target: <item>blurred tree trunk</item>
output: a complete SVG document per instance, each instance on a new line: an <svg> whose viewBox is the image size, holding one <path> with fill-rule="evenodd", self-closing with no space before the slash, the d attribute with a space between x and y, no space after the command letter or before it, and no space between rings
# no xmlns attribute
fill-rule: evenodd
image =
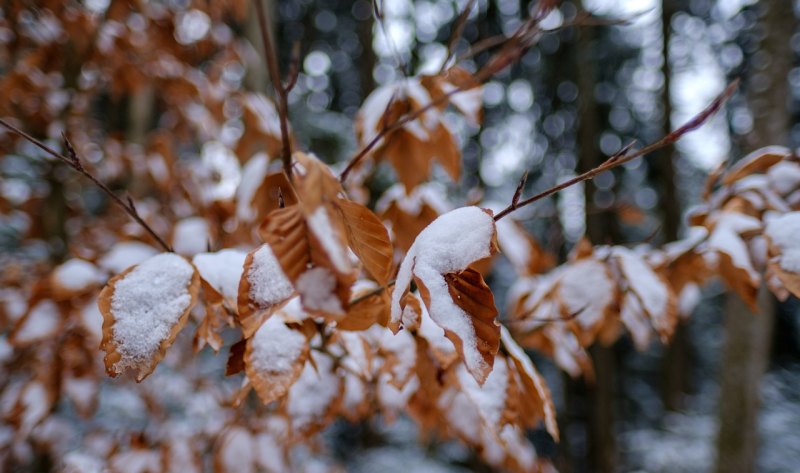
<svg viewBox="0 0 800 473"><path fill-rule="evenodd" d="M264 6L266 11L269 16L268 20L275 24L274 15L275 9L273 4L273 0L254 0L248 3L248 14L244 24L246 38L253 47L258 55L258 60L252 63L250 63L245 78L245 84L247 89L264 93L268 91L269 80L266 65L264 51L264 46L260 29L255 2L261 2Z"/></svg>
<svg viewBox="0 0 800 473"><path fill-rule="evenodd" d="M128 109L127 126L125 132L127 142L138 144L144 146L147 133L152 128L156 99L155 89L151 85L146 85L139 88L135 93L131 94L128 100Z"/></svg>
<svg viewBox="0 0 800 473"><path fill-rule="evenodd" d="M687 330L682 318L677 326L671 342L667 345L662 363L662 382L661 391L663 406L668 410L676 410L680 408L683 394L689 390L690 348ZM681 208L676 187L674 161L676 157L674 146L668 146L661 151L660 155L651 161L656 173L656 185L660 196L661 222L661 231L665 243L678 240L681 220ZM662 0L661 28L662 32L662 55L663 59L662 74L664 79L661 96L663 114L661 135L664 136L671 132L671 67L669 57L669 43L671 36L671 20L678 9L677 0Z"/></svg>
<svg viewBox="0 0 800 473"><path fill-rule="evenodd" d="M762 287L758 298L759 313L753 314L738 297L731 295L728 301L725 328L726 337L721 368L721 393L719 413L719 433L717 441L717 473L745 473L755 471L758 442L758 418L760 386L761 379L768 365L771 334L775 313L774 297ZM788 74L791 69L793 56L790 41L797 22L793 14L793 2L786 0L765 0L756 6L761 10L758 28L761 40L758 54L765 56L755 64L747 79L748 100L754 119L753 131L746 138L746 147L750 150L770 144L788 145L788 132L790 121L787 98L791 96L788 86Z"/></svg>
<svg viewBox="0 0 800 473"><path fill-rule="evenodd" d="M615 431L615 409L617 365L613 347L605 347L597 344L589 349L594 365L596 382L588 388L588 460L589 470L598 473L610 473L616 471L617 459L617 445ZM579 172L584 172L601 164L607 158L601 154L598 144L601 124L598 108L594 94L596 75L592 49L594 41L592 28L579 28L576 47L578 102L578 128L577 132ZM619 230L615 212L611 210L586 213L586 234L593 244L604 244L619 241ZM595 188L593 182L588 180L585 187L586 209L594 208ZM576 2L579 9L582 9L581 2Z"/></svg>
<svg viewBox="0 0 800 473"><path fill-rule="evenodd" d="M373 30L374 22L371 16L367 20L359 21L357 29L358 36L361 47L361 53L359 59L359 72L362 102L370 94L375 87L375 83L373 73L376 63L376 56L373 47Z"/></svg>

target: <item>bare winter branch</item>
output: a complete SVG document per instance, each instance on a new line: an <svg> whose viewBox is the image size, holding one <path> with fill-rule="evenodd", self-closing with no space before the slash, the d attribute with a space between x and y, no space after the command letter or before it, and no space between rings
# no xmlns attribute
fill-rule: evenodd
<svg viewBox="0 0 800 473"><path fill-rule="evenodd" d="M48 146L39 140L13 125L0 118L0 124L4 127L36 146L50 155L66 164L90 180L116 203L138 224L149 234L153 237L156 241L165 251L172 252L172 248L156 233L154 229L143 220L139 215L130 197L127 198L127 202L115 193L105 184L83 167L82 163L73 146L65 134L62 134L67 155L59 152Z"/></svg>
<svg viewBox="0 0 800 473"><path fill-rule="evenodd" d="M256 7L258 19L265 51L265 58L267 67L276 97L280 122L282 146L282 159L284 171L290 180L292 175L291 154L291 146L288 128L288 99L287 101L288 88L283 85L277 58L275 50L272 43L271 33L265 10L261 0L254 0ZM293 85L291 78L289 82Z"/></svg>
<svg viewBox="0 0 800 473"><path fill-rule="evenodd" d="M537 194L527 199L516 202L512 200L511 204L495 216L495 221L499 220L517 209L533 203L578 183L592 179L597 175L676 142L685 135L701 126L722 107L738 88L739 80L737 79L730 84L712 103L682 126L657 141L646 146L630 154L626 154L632 145L628 145L599 166L571 179Z"/></svg>

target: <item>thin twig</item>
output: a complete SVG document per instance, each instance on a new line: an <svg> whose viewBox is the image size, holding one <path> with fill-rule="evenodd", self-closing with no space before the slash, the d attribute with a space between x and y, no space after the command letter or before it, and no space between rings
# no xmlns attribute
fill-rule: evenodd
<svg viewBox="0 0 800 473"><path fill-rule="evenodd" d="M720 109L725 102L732 96L739 84L739 79L736 79L708 106L682 126L657 141L646 146L630 154L626 154L631 145L626 146L622 151L612 156L599 166L537 194L527 199L516 202L512 201L510 205L494 216L495 222L514 211L578 183L592 179L597 175L676 142L686 134L698 128Z"/></svg>
<svg viewBox="0 0 800 473"><path fill-rule="evenodd" d="M298 40L293 45L290 65L287 77L287 82L284 87L287 94L293 89L297 82L299 75L299 68L301 53L301 44Z"/></svg>
<svg viewBox="0 0 800 473"><path fill-rule="evenodd" d="M541 325L534 326L531 331L538 330L544 325L549 323L568 322L575 320L589 308L589 305L586 305L581 308L565 316L557 317L546 317L531 319L524 318L534 313L537 308L534 308L513 320L506 321L505 324L513 326L525 324L530 325L535 322L539 323L540 321Z"/></svg>
<svg viewBox="0 0 800 473"><path fill-rule="evenodd" d="M447 48L447 54L439 71L441 75L446 69L455 52L455 48L459 39L461 38L468 19L469 15L477 0L469 0L457 19L454 24L453 32L449 40Z"/></svg>
<svg viewBox="0 0 800 473"><path fill-rule="evenodd" d="M356 297L349 302L349 305L352 306L364 301L368 299L373 296L378 295L387 289L394 286L397 280L391 280L384 286L380 286L369 291L361 295Z"/></svg>
<svg viewBox="0 0 800 473"><path fill-rule="evenodd" d="M256 7L258 19L265 51L265 57L269 74L276 96L280 121L281 136L282 144L282 159L284 171L290 180L292 176L291 155L291 147L288 129L288 111L287 88L282 84L279 66L276 54L272 44L271 33L262 0L254 0Z"/></svg>
<svg viewBox="0 0 800 473"><path fill-rule="evenodd" d="M83 165L72 144L67 137L66 134L62 134L65 148L68 151L66 155L55 150L22 130L0 118L0 124L17 135L64 163L90 180L116 203L137 223L154 238L157 242L165 251L172 252L173 250L140 216L131 198L127 196L127 202L114 192L105 184L88 171Z"/></svg>

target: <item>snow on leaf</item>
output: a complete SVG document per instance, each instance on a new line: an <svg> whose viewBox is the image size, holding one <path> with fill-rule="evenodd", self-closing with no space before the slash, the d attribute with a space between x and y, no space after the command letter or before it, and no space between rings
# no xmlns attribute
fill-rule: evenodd
<svg viewBox="0 0 800 473"><path fill-rule="evenodd" d="M162 470L162 460L160 452L143 449L133 449L127 451L116 453L109 459L110 471L117 473L152 473Z"/></svg>
<svg viewBox="0 0 800 473"><path fill-rule="evenodd" d="M302 300L303 306L310 311L315 312L320 312L329 315L341 317L345 315L341 302L336 296L337 279L334 273L323 267L316 267L306 271L300 275L296 282L296 286Z"/></svg>
<svg viewBox="0 0 800 473"><path fill-rule="evenodd" d="M324 251L333 265L333 269L341 273L347 273L350 269L350 263L348 259L347 251L340 238L337 238L337 231L334 227L330 218L326 207L321 206L309 214L306 219L310 235L312 235Z"/></svg>
<svg viewBox="0 0 800 473"><path fill-rule="evenodd" d="M106 274L91 263L81 259L73 258L55 268L50 277L51 288L55 299L66 299L74 295L79 295L84 293L97 287L105 282L107 278Z"/></svg>
<svg viewBox="0 0 800 473"><path fill-rule="evenodd" d="M447 94L451 94L449 98L450 103L462 113L473 126L478 126L482 120L483 91L480 82L476 80L472 74L460 67L452 67L438 75L423 77L423 83L430 92L433 99L436 100Z"/></svg>
<svg viewBox="0 0 800 473"><path fill-rule="evenodd" d="M337 318L344 316L344 308L349 302L350 288L355 278L345 247L339 234L330 218L326 207L320 206L307 219L300 204L272 211L267 217L259 230L262 237L271 248L286 276L295 286L306 309Z"/></svg>
<svg viewBox="0 0 800 473"><path fill-rule="evenodd" d="M267 404L285 395L291 385L301 375L309 350L309 346L306 336L300 332L289 327L278 317L272 317L265 322L248 341L245 356L245 369L248 377L262 401Z"/></svg>
<svg viewBox="0 0 800 473"><path fill-rule="evenodd" d="M437 159L454 180L458 180L461 170L460 153L454 136L442 119L442 110L446 104L443 102L441 107L431 107L422 112L420 116L406 123L402 127L385 134L371 153L379 159L388 160L396 171L400 182L410 191L427 179L430 173L431 159ZM356 134L362 147L373 141L382 130L391 126L408 113L417 113L434 100L418 76L378 88L366 99L356 118ZM469 107L469 101L465 99L464 104Z"/></svg>
<svg viewBox="0 0 800 473"><path fill-rule="evenodd" d="M250 431L242 427L234 426L224 432L218 439L214 455L214 471L217 473L256 473L257 469L255 464L256 446L254 437Z"/></svg>
<svg viewBox="0 0 800 473"><path fill-rule="evenodd" d="M585 258L568 265L559 274L557 290L563 310L562 315L567 318L573 318L583 330L581 339L587 343L593 340L601 328L604 321L613 310L613 306L616 299L617 287L611 276L606 264L591 258Z"/></svg>
<svg viewBox="0 0 800 473"><path fill-rule="evenodd" d="M333 360L329 357L312 352L310 357L297 381L289 388L285 409L290 421L290 425L293 436L298 438L310 435L325 427L332 418L333 414L339 403L342 393L341 378L334 371L335 367Z"/></svg>
<svg viewBox="0 0 800 473"><path fill-rule="evenodd" d="M652 331L641 303L634 293L630 292L626 292L623 298L620 313L620 319L626 327L632 338L636 347L640 351L645 351L650 343Z"/></svg>
<svg viewBox="0 0 800 473"><path fill-rule="evenodd" d="M285 452L276 439L275 436L268 432L260 432L255 437L256 463L263 473L282 473L290 470L288 466Z"/></svg>
<svg viewBox="0 0 800 473"><path fill-rule="evenodd" d="M199 273L201 278L206 281L209 285L227 300L232 302L237 300L240 280L242 276L244 264L248 254L241 250L235 249L224 249L219 251L211 253L200 253L195 255L192 260Z"/></svg>
<svg viewBox="0 0 800 473"><path fill-rule="evenodd" d="M743 238L743 234L760 230L761 224L758 219L744 214L732 211L722 211L716 217L708 242L708 248L719 254L719 274L728 284L751 308L755 308L757 293L761 278L751 259L747 244Z"/></svg>
<svg viewBox="0 0 800 473"><path fill-rule="evenodd" d="M416 350L414 337L407 331L403 331L393 335L390 331L376 326L375 331L380 334L378 340L379 352L384 358L384 362L380 370L387 375L386 381L396 388L401 389L413 378L416 361Z"/></svg>
<svg viewBox="0 0 800 473"><path fill-rule="evenodd" d="M401 301L413 278L416 282L431 317L446 333L456 346L468 369L479 383L483 382L491 369L494 356L499 346L499 326L495 320L497 313L491 293L479 273L467 268L474 262L489 256L496 251L496 237L494 221L490 212L477 207L464 207L442 215L422 231L403 260L392 295L390 327L396 332L403 325Z"/></svg>
<svg viewBox="0 0 800 473"><path fill-rule="evenodd" d="M389 280L392 268L393 250L387 229L376 215L366 207L348 200L340 199L335 202L338 209L342 215L350 247L359 258L367 271L378 283L385 285Z"/></svg>
<svg viewBox="0 0 800 473"><path fill-rule="evenodd" d="M466 369L463 364L456 365L456 374L460 387L473 404L486 428L497 432L504 420L507 403L507 393L509 381L509 375L508 366L502 356L498 356L497 362L487 377L483 384L479 384Z"/></svg>
<svg viewBox="0 0 800 473"><path fill-rule="evenodd" d="M782 161L772 166L767 172L768 177L770 182L768 187L783 195L787 195L800 188L800 165L796 162Z"/></svg>
<svg viewBox="0 0 800 473"><path fill-rule="evenodd" d="M283 171L267 174L267 157L262 154L257 154L245 165L242 182L237 190L236 199L237 208L236 213L239 220L246 223L261 220L272 211L279 208L293 205L298 202L298 198L292 185Z"/></svg>
<svg viewBox="0 0 800 473"><path fill-rule="evenodd" d="M103 460L95 456L77 451L73 451L65 454L63 458L63 473L102 473L106 471Z"/></svg>
<svg viewBox="0 0 800 473"><path fill-rule="evenodd" d="M63 380L62 387L63 393L71 400L80 415L89 418L95 413L97 406L97 401L99 389L99 385L97 379L90 377L68 377Z"/></svg>
<svg viewBox="0 0 800 473"><path fill-rule="evenodd" d="M553 257L545 252L531 235L517 222L508 218L497 221L497 234L500 250L509 260L519 275L527 276L542 273L551 268L555 262Z"/></svg>
<svg viewBox="0 0 800 473"><path fill-rule="evenodd" d="M800 212L791 212L770 219L767 223L765 233L769 243L770 253L773 257L769 264L769 269L781 282L784 288L796 296L800 296Z"/></svg>
<svg viewBox="0 0 800 473"><path fill-rule="evenodd" d="M262 315L267 316L273 308L290 298L293 293L294 289L269 244L264 244L246 256L243 265L243 269L238 287L238 316L247 337L256 329L263 318Z"/></svg>
<svg viewBox="0 0 800 473"><path fill-rule="evenodd" d="M99 266L103 269L113 274L118 274L130 267L140 263L157 254L157 250L151 246L137 241L123 241L115 244L99 261Z"/></svg>
<svg viewBox="0 0 800 473"><path fill-rule="evenodd" d="M529 428L540 419L544 420L545 426L549 434L557 441L559 440L559 432L556 420L556 413L549 388L540 374L524 351L516 342L506 328L501 327L501 340L508 355L515 365L519 379L523 389L520 399L523 408L521 412L529 414L527 420Z"/></svg>
<svg viewBox="0 0 800 473"><path fill-rule="evenodd" d="M280 118L274 103L267 97L259 93L246 93L237 97L242 105L244 128L244 133L239 139L236 146L237 155L248 158L255 151L266 151L267 156L276 156L280 155L281 144Z"/></svg>
<svg viewBox="0 0 800 473"><path fill-rule="evenodd" d="M201 467L201 461L190 437L181 435L170 439L164 447L163 458L162 460L164 473L200 473L203 471Z"/></svg>
<svg viewBox="0 0 800 473"><path fill-rule="evenodd" d="M664 279L659 276L644 260L641 256L626 248L616 247L614 253L620 265L622 275L626 278L628 289L638 300L643 311L664 342L668 341L674 330L677 319L677 303L674 293Z"/></svg>
<svg viewBox="0 0 800 473"><path fill-rule="evenodd" d="M457 358L456 347L452 341L446 337L445 331L433 321L425 308L421 306L420 322L417 330L417 334L426 340L432 353L441 366L446 368L452 364ZM410 304L405 307L410 307Z"/></svg>
<svg viewBox="0 0 800 473"><path fill-rule="evenodd" d="M264 153L258 153L250 158L245 164L242 169L242 178L235 194L236 206L236 216L240 221L251 222L255 220L257 215L256 202L255 197L263 185L267 172L269 157Z"/></svg>
<svg viewBox="0 0 800 473"><path fill-rule="evenodd" d="M187 320L190 311L196 301L200 283L199 276L192 265L181 257L172 253L163 253L153 257L113 278L101 292L97 303L104 318L102 348L107 354L105 358L107 372L114 377L129 368L136 369L138 373L136 378L139 382L152 372Z"/></svg>
<svg viewBox="0 0 800 473"><path fill-rule="evenodd" d="M172 245L176 253L189 256L204 252L208 249L211 238L210 230L208 222L204 218L198 217L191 217L178 221L175 225L172 237Z"/></svg>
<svg viewBox="0 0 800 473"><path fill-rule="evenodd" d="M296 205L275 210L270 213L261 225L259 232L263 240L268 244L288 279L294 281L309 266L311 257L306 225L300 208Z"/></svg>
<svg viewBox="0 0 800 473"><path fill-rule="evenodd" d="M62 317L56 304L49 300L44 300L31 307L16 323L10 337L11 344L15 346L26 346L45 339L55 336L62 323Z"/></svg>
<svg viewBox="0 0 800 473"><path fill-rule="evenodd" d="M37 380L33 380L26 383L19 392L17 400L12 412L12 422L16 424L20 435L27 436L36 425L46 418L52 407L55 400L54 396L50 393L47 386L41 381Z"/></svg>

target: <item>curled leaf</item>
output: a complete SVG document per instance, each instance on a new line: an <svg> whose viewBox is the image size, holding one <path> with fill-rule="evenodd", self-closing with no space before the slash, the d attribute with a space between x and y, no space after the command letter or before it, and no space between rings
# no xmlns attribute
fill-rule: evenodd
<svg viewBox="0 0 800 473"><path fill-rule="evenodd" d="M392 296L390 328L397 332L403 323L401 302L412 280L416 282L423 300L433 321L445 330L446 334L455 344L469 371L479 383L483 383L491 370L493 359L499 347L499 326L495 320L497 313L491 292L478 272L468 268L471 264L496 252L496 231L491 212L477 207L464 207L440 216L419 235L401 264Z"/></svg>

